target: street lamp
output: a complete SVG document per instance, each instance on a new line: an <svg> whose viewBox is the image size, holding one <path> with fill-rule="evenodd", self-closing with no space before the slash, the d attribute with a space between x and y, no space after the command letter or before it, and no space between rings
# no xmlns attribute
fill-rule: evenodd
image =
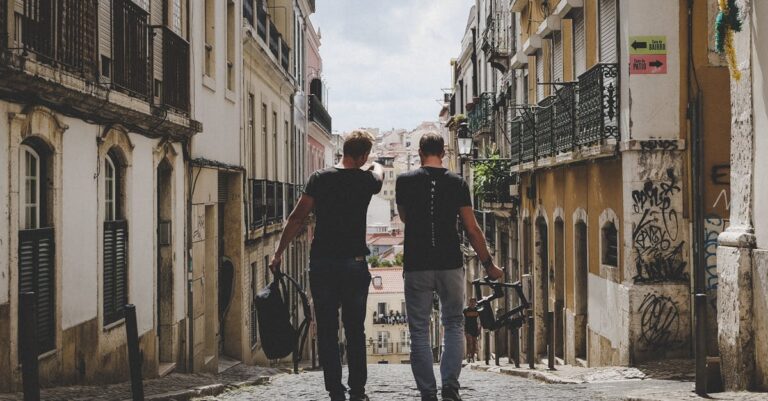
<svg viewBox="0 0 768 401"><path fill-rule="evenodd" d="M473 149L473 139L470 137L467 122L463 120L459 125L457 132L458 148L458 152L461 158L468 158L472 155Z"/></svg>

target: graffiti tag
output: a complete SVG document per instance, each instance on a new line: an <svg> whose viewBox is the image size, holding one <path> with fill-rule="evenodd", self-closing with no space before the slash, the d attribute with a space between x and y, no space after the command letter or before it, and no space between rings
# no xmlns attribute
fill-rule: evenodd
<svg viewBox="0 0 768 401"><path fill-rule="evenodd" d="M649 348L660 348L680 345L679 336L680 325L679 318L679 309L676 303L670 297L653 294L647 294L639 308L639 312L641 315L641 329L640 338L641 344Z"/></svg>

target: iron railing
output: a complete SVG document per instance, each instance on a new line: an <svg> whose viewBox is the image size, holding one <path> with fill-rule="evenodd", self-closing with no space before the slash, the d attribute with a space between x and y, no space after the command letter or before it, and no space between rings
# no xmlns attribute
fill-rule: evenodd
<svg viewBox="0 0 768 401"><path fill-rule="evenodd" d="M557 89L554 102L555 116L553 126L553 132L555 144L555 153L565 153L571 151L574 145L574 138L576 117L576 86L572 84L567 84Z"/></svg>
<svg viewBox="0 0 768 401"><path fill-rule="evenodd" d="M508 58L512 50L512 36L511 32L512 28L509 11L503 10L495 13L489 16L485 32L483 34L483 51L488 55L490 64L504 73L508 69Z"/></svg>
<svg viewBox="0 0 768 401"><path fill-rule="evenodd" d="M162 100L164 105L174 108L185 113L189 113L190 109L190 62L189 43L170 29L164 26L162 33L163 37L163 83Z"/></svg>
<svg viewBox="0 0 768 401"><path fill-rule="evenodd" d="M26 52L35 54L38 61L55 65L73 72L91 75L96 74L96 41L98 25L97 18L98 2L94 0L23 0L20 22L21 46ZM3 26L7 27L6 5L3 5ZM1 43L9 35L2 35Z"/></svg>
<svg viewBox="0 0 768 401"><path fill-rule="evenodd" d="M474 134L486 132L491 132L493 128L493 117L495 97L495 93L491 92L485 92L479 97L473 108L469 113L468 117L469 121L468 127L471 133Z"/></svg>
<svg viewBox="0 0 768 401"><path fill-rule="evenodd" d="M274 23L270 19L269 24L269 48L271 52L276 59L279 59L280 41L280 35Z"/></svg>
<svg viewBox="0 0 768 401"><path fill-rule="evenodd" d="M284 216L285 209L284 211L285 188L286 184L278 181L276 189L276 209L277 207L276 216L276 222L283 222L285 215Z"/></svg>
<svg viewBox="0 0 768 401"><path fill-rule="evenodd" d="M536 127L533 114L529 112L525 112L529 114L522 117L521 153L521 157L520 159L521 163L526 163L534 161L536 154Z"/></svg>
<svg viewBox="0 0 768 401"><path fill-rule="evenodd" d="M604 143L609 139L618 140L619 128L619 87L618 64L597 64L578 78L579 84L578 125L576 141L579 146L585 146Z"/></svg>
<svg viewBox="0 0 768 401"><path fill-rule="evenodd" d="M536 155L538 158L542 158L551 156L553 152L553 138L554 100L551 96L540 101L535 111L536 137Z"/></svg>
<svg viewBox="0 0 768 401"><path fill-rule="evenodd" d="M277 183L272 181L267 181L266 184L265 196L266 214L265 212L266 220L266 224L271 224L277 219L276 194L277 189L276 186Z"/></svg>
<svg viewBox="0 0 768 401"><path fill-rule="evenodd" d="M319 98L315 95L309 95L309 117L310 121L317 123L319 125L329 133L333 132L332 131L332 119Z"/></svg>
<svg viewBox="0 0 768 401"><path fill-rule="evenodd" d="M289 71L289 66L290 66L289 62L290 58L290 48L288 45L285 41L281 39L281 51L280 56L281 64L284 70L287 72Z"/></svg>
<svg viewBox="0 0 768 401"><path fill-rule="evenodd" d="M286 184L286 218L288 217L295 207L296 201L297 200L295 186L294 184Z"/></svg>
<svg viewBox="0 0 768 401"><path fill-rule="evenodd" d="M113 77L113 86L117 89L139 97L150 98L150 63L148 47L149 39L149 16L147 12L132 0L113 0L113 62L114 66Z"/></svg>

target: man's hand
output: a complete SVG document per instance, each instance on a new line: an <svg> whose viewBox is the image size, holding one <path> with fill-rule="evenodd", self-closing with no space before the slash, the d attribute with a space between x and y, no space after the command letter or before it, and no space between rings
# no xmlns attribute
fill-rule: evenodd
<svg viewBox="0 0 768 401"><path fill-rule="evenodd" d="M282 255L280 254L275 254L272 260L269 265L269 268L273 274L275 274L280 271L280 266L282 262Z"/></svg>
<svg viewBox="0 0 768 401"><path fill-rule="evenodd" d="M494 262L490 267L486 268L486 274L488 278L494 281L498 280L502 278L504 274L503 270L498 267Z"/></svg>

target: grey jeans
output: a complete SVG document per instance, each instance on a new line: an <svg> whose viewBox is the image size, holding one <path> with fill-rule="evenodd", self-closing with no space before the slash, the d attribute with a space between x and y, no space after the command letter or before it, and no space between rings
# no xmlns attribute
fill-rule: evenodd
<svg viewBox="0 0 768 401"><path fill-rule="evenodd" d="M408 271L404 272L405 297L411 341L411 366L418 390L424 395L437 395L437 388L433 368L433 356L430 344L430 319L433 307L433 292L439 294L441 321L444 328L443 347L440 370L443 387L460 389L459 380L464 352L464 318L463 313L465 293L465 273L463 267L458 269L446 270Z"/></svg>

